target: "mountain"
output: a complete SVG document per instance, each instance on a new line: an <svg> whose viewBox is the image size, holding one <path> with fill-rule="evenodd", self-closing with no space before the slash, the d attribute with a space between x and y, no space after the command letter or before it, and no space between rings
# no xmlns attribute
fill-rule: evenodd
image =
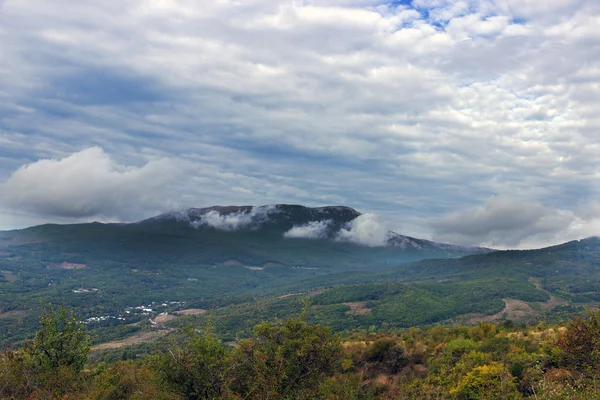
<svg viewBox="0 0 600 400"><path fill-rule="evenodd" d="M555 318L600 304L600 238L591 238L538 250L502 251L442 244L389 232L370 215L342 206L311 208L293 205L239 206L197 208L164 214L132 224L105 224L43 225L17 231L0 232L0 345L17 343L36 331L40 300L72 306L87 322L96 343L118 338L141 331L157 336L156 327L176 328L192 322L202 323L204 309L212 309L211 318L219 334L229 340L248 333L248 329L262 320L290 316L305 308L304 298L309 296L311 303L306 315L311 321L324 323L338 330L361 328L378 329L403 328L437 323L470 322L507 319L529 322L544 318Z"/></svg>
<svg viewBox="0 0 600 400"><path fill-rule="evenodd" d="M314 222L331 221L333 228L342 226L361 216L361 213L352 208L344 206L329 206L312 208L299 205L276 204L278 205L254 206L215 206L204 208L191 208L183 212L169 212L142 222L148 222L173 219L188 222L197 227L231 228L242 229L274 229L282 232L290 230L295 226L305 225ZM219 222L233 224L229 226L217 225Z"/></svg>
<svg viewBox="0 0 600 400"><path fill-rule="evenodd" d="M456 257L490 251L486 249L458 247L404 236L389 232L368 214L362 214L350 207L336 206L311 208L297 205L274 205L270 206L219 206L167 213L137 223L123 224L92 223L65 225L48 224L15 231L0 232L0 345L24 339L34 328L40 300L72 306L85 318L102 318L95 326L107 329L111 326L121 327L147 319L136 313L124 313L130 307L152 308L147 306L155 302L162 304L185 304L199 308L217 308L244 303L257 297L274 296L322 287L324 282L347 279L357 274L376 275L377 271L424 259ZM364 228L369 227L369 235L365 235Z"/></svg>
<svg viewBox="0 0 600 400"><path fill-rule="evenodd" d="M5 232L0 235L0 245L9 246L14 250L35 251L46 260L54 262L92 263L110 259L116 262L155 265L163 265L165 261L185 265L219 265L234 261L246 266L263 267L268 263L292 267L363 269L379 268L420 259L458 257L470 254L490 252L489 249L443 244L401 235L388 231L376 221L363 219L368 217L349 207L337 206L310 208L301 205L281 205L265 206L217 206L205 208L194 208L181 212L169 212L137 223L127 224L104 224L98 223L63 225L48 224L17 231Z"/></svg>
<svg viewBox="0 0 600 400"><path fill-rule="evenodd" d="M352 208L344 206L328 206L311 208L299 205L278 204L257 207L251 206L215 206L204 208L191 208L182 212L173 212L165 213L141 222L147 225L170 221L176 221L201 230L242 231L252 231L258 234L269 234L282 235L289 239L325 239L350 242L357 244L365 244L351 234L353 229L361 229L354 226L364 215ZM374 247L392 247L404 250L424 253L433 252L440 257L459 257L467 254L486 253L492 249L477 247L464 247L450 244L434 242L402 235L392 231L388 231L380 224L378 233L382 239L380 243L370 242L366 244ZM421 258L433 258L429 255Z"/></svg>
<svg viewBox="0 0 600 400"><path fill-rule="evenodd" d="M387 244L389 246L404 249L412 248L418 250L437 249L440 251L445 251L451 257L452 254L462 254L467 253L471 254L490 253L493 249L475 246L460 246L451 244L435 242L431 241L398 234L390 230Z"/></svg>

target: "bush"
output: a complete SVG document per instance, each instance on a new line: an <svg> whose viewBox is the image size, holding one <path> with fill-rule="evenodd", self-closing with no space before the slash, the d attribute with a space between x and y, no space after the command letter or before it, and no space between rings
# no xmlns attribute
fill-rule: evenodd
<svg viewBox="0 0 600 400"><path fill-rule="evenodd" d="M175 400L181 398L172 391L162 387L159 377L155 370L145 365L140 365L132 361L124 361L122 362L117 362L108 366L103 365L98 368L94 377L90 391L87 395L88 399L107 400L136 399Z"/></svg>
<svg viewBox="0 0 600 400"><path fill-rule="evenodd" d="M231 384L232 391L243 397L270 398L314 398L321 381L334 373L342 355L340 339L339 335L332 335L330 329L319 325L310 325L301 319L289 319L280 324L264 323L255 327L254 335L251 339L240 341L239 346L232 355Z"/></svg>
<svg viewBox="0 0 600 400"><path fill-rule="evenodd" d="M155 367L163 377L166 383L173 391L181 394L187 399L209 399L218 398L226 392L225 371L228 361L225 349L219 340L209 332L198 333L191 325L185 331L188 337L188 341L183 347L178 346L153 361Z"/></svg>
<svg viewBox="0 0 600 400"><path fill-rule="evenodd" d="M600 369L600 312L593 312L588 310L589 315L588 319L578 318L570 321L568 325L565 333L561 335L557 341L557 345L562 351L562 360L564 365L569 366L581 371L592 372L597 373Z"/></svg>
<svg viewBox="0 0 600 400"><path fill-rule="evenodd" d="M376 341L370 346L365 355L366 360L373 363L377 363L385 371L391 373L397 373L408 363L408 359L405 356L403 348L392 339L388 338L384 338Z"/></svg>
<svg viewBox="0 0 600 400"><path fill-rule="evenodd" d="M505 370L503 365L499 363L494 362L475 368L461 379L456 387L450 390L450 394L466 400L487 399L516 399L520 397L513 377Z"/></svg>

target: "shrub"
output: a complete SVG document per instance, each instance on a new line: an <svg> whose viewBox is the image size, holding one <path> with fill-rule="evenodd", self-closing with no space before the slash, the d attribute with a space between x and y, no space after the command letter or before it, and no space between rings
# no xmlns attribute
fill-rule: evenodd
<svg viewBox="0 0 600 400"><path fill-rule="evenodd" d="M401 346L392 339L388 338L384 338L376 341L368 348L365 357L367 361L378 364L384 371L391 373L398 373L408 362L407 358L405 357L404 350Z"/></svg>
<svg viewBox="0 0 600 400"><path fill-rule="evenodd" d="M247 340L240 341L239 346L233 353L231 371L232 391L244 397L271 398L279 397L288 398L314 398L320 382L325 378L333 375L342 355L340 339L339 335L332 335L330 329L319 325L310 325L301 319L289 319L280 324L264 323L255 327L254 336Z"/></svg>

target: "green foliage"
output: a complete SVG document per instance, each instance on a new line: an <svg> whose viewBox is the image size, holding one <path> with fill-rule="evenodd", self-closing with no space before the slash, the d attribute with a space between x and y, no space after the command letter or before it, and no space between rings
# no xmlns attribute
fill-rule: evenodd
<svg viewBox="0 0 600 400"><path fill-rule="evenodd" d="M326 378L319 386L317 398L331 400L368 400L377 398L376 390L366 385L362 384L360 377L352 374L344 374Z"/></svg>
<svg viewBox="0 0 600 400"><path fill-rule="evenodd" d="M80 322L76 319L71 310L61 306L57 312L51 305L47 307L42 305L43 312L40 319L40 328L37 333L34 340L30 342L22 349L11 351L5 350L0 359L0 397L5 398L54 398L79 389L82 382L80 374L86 362L89 349L89 338Z"/></svg>
<svg viewBox="0 0 600 400"><path fill-rule="evenodd" d="M163 386L159 371L145 363L141 365L132 361L125 361L123 362L117 362L108 366L103 364L96 369L90 379L91 383L89 388L81 394L89 399L104 400L138 399L169 400L179 400L181 397L169 388Z"/></svg>
<svg viewBox="0 0 600 400"><path fill-rule="evenodd" d="M49 371L56 370L62 367L67 367L71 368L76 372L80 371L85 365L90 348L90 339L86 332L84 325L73 315L73 311L61 305L57 312L51 304L47 307L42 304L42 314L40 320L40 328L36 334L31 349L34 360L39 366L42 371Z"/></svg>
<svg viewBox="0 0 600 400"><path fill-rule="evenodd" d="M507 372L502 364L493 361L492 363L475 368L462 377L456 386L450 390L449 394L465 400L490 399L517 399L521 397L516 387L513 377Z"/></svg>
<svg viewBox="0 0 600 400"><path fill-rule="evenodd" d="M254 336L247 340L242 340L232 356L232 367L231 371L232 381L231 387L233 392L238 393L244 398L251 396L261 398L277 397L290 398L312 398L322 379L334 373L341 356L341 345L339 336L331 334L330 329L317 325L311 325L302 319L295 318L284 321L280 324L264 323L255 327Z"/></svg>
<svg viewBox="0 0 600 400"><path fill-rule="evenodd" d="M28 398L30 394L37 390L41 382L40 381L38 372L29 352L25 350L19 350L11 351L7 349L0 355L0 398L13 399L24 399Z"/></svg>
<svg viewBox="0 0 600 400"><path fill-rule="evenodd" d="M589 318L573 320L566 328L544 324L512 328L486 323L473 326L414 328L396 334L364 333L343 339L323 326L311 324L300 318L256 325L251 338L240 340L235 348L226 348L214 335L210 327L200 330L189 327L185 329L186 341L171 344L169 350L142 360L117 361L111 364L102 363L77 369L75 363L59 362L57 368L49 368L32 344L17 350L6 350L0 356L0 398L73 399L158 399L167 400L190 399L355 399L359 400L392 399L449 399L464 400L487 399L571 399L590 400L599 398L600 390L597 385L600 375L594 354L594 336L598 336L600 314L590 312ZM64 332L72 314L47 308L43 316L40 331ZM592 347L581 347L590 339Z"/></svg>
<svg viewBox="0 0 600 400"><path fill-rule="evenodd" d="M166 353L154 360L155 367L173 392L181 393L185 399L210 399L219 398L226 392L225 373L228 358L224 348L221 343L209 330L205 332L199 332L190 325L184 330L188 338L184 346L175 346Z"/></svg>

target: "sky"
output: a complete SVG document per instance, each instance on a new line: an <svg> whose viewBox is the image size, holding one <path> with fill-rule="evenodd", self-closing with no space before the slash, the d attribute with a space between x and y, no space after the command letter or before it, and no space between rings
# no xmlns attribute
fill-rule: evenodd
<svg viewBox="0 0 600 400"><path fill-rule="evenodd" d="M308 206L345 205L376 216L390 229L403 234L452 243L510 248L539 247L600 234L600 2L593 0L475 0L469 1L279 0L0 0L0 231L50 222L135 221L170 210L217 205L303 204Z"/></svg>

